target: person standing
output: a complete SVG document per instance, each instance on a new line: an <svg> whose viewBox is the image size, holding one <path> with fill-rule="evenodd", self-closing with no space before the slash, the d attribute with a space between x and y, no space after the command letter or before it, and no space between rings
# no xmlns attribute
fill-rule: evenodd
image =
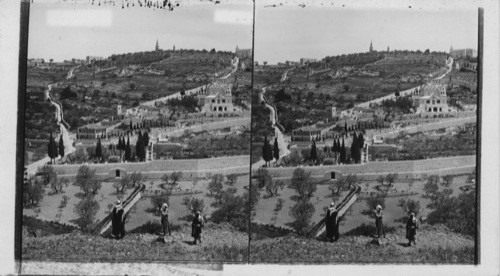
<svg viewBox="0 0 500 276"><path fill-rule="evenodd" d="M377 205L375 209L375 222L377 233L377 238L380 239L381 235L382 233L384 238L386 237L386 235L385 230L383 226L383 213L381 205Z"/></svg>
<svg viewBox="0 0 500 276"><path fill-rule="evenodd" d="M408 240L408 246L411 246L411 242L413 242L415 246L416 244L415 238L416 234L416 231L418 227L417 222L417 220L414 214L415 213L411 213L406 225L406 237Z"/></svg>
<svg viewBox="0 0 500 276"><path fill-rule="evenodd" d="M200 211L196 211L192 224L192 236L194 239L194 243L196 246L198 239L201 244L201 237L202 229L204 226L204 220L202 216Z"/></svg>
<svg viewBox="0 0 500 276"><path fill-rule="evenodd" d="M166 236L167 231L167 229L169 234L171 237L171 229L169 223L169 212L168 205L167 203L163 203L163 204L160 211L161 213L161 223L163 231L163 236Z"/></svg>
<svg viewBox="0 0 500 276"><path fill-rule="evenodd" d="M125 233L124 224L124 210L120 200L118 200L112 212L112 234L116 239L120 239L124 237Z"/></svg>
<svg viewBox="0 0 500 276"><path fill-rule="evenodd" d="M332 202L329 206L328 210L327 211L325 219L326 231L326 237L329 242L337 241L339 238L339 232L337 219L338 211L335 207L335 202Z"/></svg>

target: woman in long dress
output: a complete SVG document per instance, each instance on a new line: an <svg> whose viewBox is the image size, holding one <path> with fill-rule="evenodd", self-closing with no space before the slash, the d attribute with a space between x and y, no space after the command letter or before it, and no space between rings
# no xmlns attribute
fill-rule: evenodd
<svg viewBox="0 0 500 276"><path fill-rule="evenodd" d="M112 212L112 232L113 236L117 239L121 239L125 235L124 222L124 210L120 200L118 200Z"/></svg>
<svg viewBox="0 0 500 276"><path fill-rule="evenodd" d="M201 239L202 227L204 227L204 220L202 216L200 211L196 211L195 216L192 223L192 236L194 239L194 244L197 244L197 241L198 239L201 244Z"/></svg>
<svg viewBox="0 0 500 276"><path fill-rule="evenodd" d="M326 232L326 237L328 241L332 242L338 240L339 236L339 232L337 220L338 211L335 207L335 202L332 202L329 207L325 218Z"/></svg>
<svg viewBox="0 0 500 276"><path fill-rule="evenodd" d="M408 240L408 246L411 246L412 241L416 246L415 235L416 237L416 231L418 227L417 222L417 220L414 214L415 213L411 213L406 225L406 237Z"/></svg>
<svg viewBox="0 0 500 276"><path fill-rule="evenodd" d="M171 231L169 223L169 213L168 204L166 203L164 203L161 208L161 223L163 231L163 236L166 236L167 230L170 236L171 235Z"/></svg>
<svg viewBox="0 0 500 276"><path fill-rule="evenodd" d="M380 239L382 233L385 239L386 236L385 230L383 227L383 223L382 218L383 220L383 214L381 205L377 205L375 211L375 222L377 233L377 238Z"/></svg>

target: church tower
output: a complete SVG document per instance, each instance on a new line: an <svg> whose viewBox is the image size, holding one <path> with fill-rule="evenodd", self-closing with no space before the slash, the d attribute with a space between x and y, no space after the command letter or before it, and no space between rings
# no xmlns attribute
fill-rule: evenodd
<svg viewBox="0 0 500 276"><path fill-rule="evenodd" d="M373 48L372 41L370 43L369 52L373 52Z"/></svg>
<svg viewBox="0 0 500 276"><path fill-rule="evenodd" d="M387 47L387 51L389 54L390 50L389 46L387 46Z"/></svg>
<svg viewBox="0 0 500 276"><path fill-rule="evenodd" d="M159 51L160 49L158 41L158 39L157 39L155 47L155 51Z"/></svg>
<svg viewBox="0 0 500 276"><path fill-rule="evenodd" d="M176 48L175 47L175 43L173 46L173 50L174 52Z"/></svg>

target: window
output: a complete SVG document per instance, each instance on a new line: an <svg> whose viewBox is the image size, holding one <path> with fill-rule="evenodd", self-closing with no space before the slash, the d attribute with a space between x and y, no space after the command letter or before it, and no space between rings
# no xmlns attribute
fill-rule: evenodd
<svg viewBox="0 0 500 276"><path fill-rule="evenodd" d="M428 108L428 111L431 112L433 110L430 108Z"/></svg>
<svg viewBox="0 0 500 276"><path fill-rule="evenodd" d="M220 103L220 99L217 99L217 103Z"/></svg>
<svg viewBox="0 0 500 276"><path fill-rule="evenodd" d="M440 100L437 100L437 104L440 104Z"/></svg>
<svg viewBox="0 0 500 276"><path fill-rule="evenodd" d="M433 106L435 103L435 101L433 99L432 102Z"/></svg>
<svg viewBox="0 0 500 276"><path fill-rule="evenodd" d="M442 112L442 108L440 106L439 111L440 112Z"/></svg>
<svg viewBox="0 0 500 276"><path fill-rule="evenodd" d="M222 111L222 107L219 107L219 111Z"/></svg>
<svg viewBox="0 0 500 276"><path fill-rule="evenodd" d="M222 103L225 103L225 99L222 99Z"/></svg>
<svg viewBox="0 0 500 276"><path fill-rule="evenodd" d="M426 103L429 104L430 104L430 100L427 100Z"/></svg>
<svg viewBox="0 0 500 276"><path fill-rule="evenodd" d="M212 99L212 103L215 103L215 99Z"/></svg>
<svg viewBox="0 0 500 276"><path fill-rule="evenodd" d="M434 112L437 112L437 108L435 106L434 108Z"/></svg>
<svg viewBox="0 0 500 276"><path fill-rule="evenodd" d="M227 111L227 107L224 107L224 111Z"/></svg>

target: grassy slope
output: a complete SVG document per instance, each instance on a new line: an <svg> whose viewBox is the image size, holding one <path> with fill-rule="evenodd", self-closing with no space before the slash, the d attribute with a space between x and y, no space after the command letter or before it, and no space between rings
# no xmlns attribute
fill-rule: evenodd
<svg viewBox="0 0 500 276"><path fill-rule="evenodd" d="M366 263L473 263L474 257L474 242L473 238L454 233L442 226L433 226L423 225L417 232L417 246L406 247L405 230L404 226L397 227L392 233L387 233L387 238L382 240L382 245L373 244L373 238L369 236L354 234L340 237L339 241L332 243L307 239L291 235L280 238L259 240L252 243L250 256L251 262L262 263Z"/></svg>
<svg viewBox="0 0 500 276"><path fill-rule="evenodd" d="M166 243L156 234L128 234L121 240L116 240L104 237L87 235L77 232L67 234L42 237L23 237L22 244L22 252L23 260L50 261L74 261L83 262L106 261L197 261L228 262L239 262L247 260L247 251L248 237L246 233L235 230L231 225L206 223L202 236L203 243L199 245L191 245L192 239L190 235L191 229L189 225L182 225L180 230L172 233L172 237L168 237Z"/></svg>
<svg viewBox="0 0 500 276"><path fill-rule="evenodd" d="M128 234L122 241L101 237L90 236L75 232L68 234L40 237L23 237L22 252L24 260L43 261L49 260L86 262L101 261L178 261L247 262L247 247L248 241L246 233L239 232L229 225L225 224L220 225L208 223L203 234L203 243L197 246L191 245L190 229L189 225L182 225L180 230L169 237L166 244L156 234ZM251 242L250 262L255 263L463 263L473 263L474 255L474 242L473 238L450 232L446 227L422 225L417 233L417 246L405 247L404 227L399 227L387 234L387 238L382 240L382 245L374 245L372 237L354 232L341 237L339 241L332 243L303 238L290 234L280 238L256 240Z"/></svg>

